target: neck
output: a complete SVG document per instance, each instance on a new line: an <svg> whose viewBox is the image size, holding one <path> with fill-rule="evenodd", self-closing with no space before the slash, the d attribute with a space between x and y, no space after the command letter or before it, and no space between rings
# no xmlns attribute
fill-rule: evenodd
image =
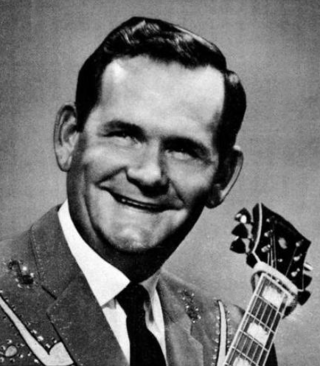
<svg viewBox="0 0 320 366"><path fill-rule="evenodd" d="M150 253L121 253L114 251L114 253L102 256L102 258L118 269L123 273L133 282L139 283L149 278L160 269L165 261L165 259L163 259L159 256L153 255Z"/></svg>
<svg viewBox="0 0 320 366"><path fill-rule="evenodd" d="M109 263L120 271L133 282L139 283L147 279L159 270L172 252L162 251L156 248L141 252L135 252L121 251L110 245L102 245L101 241L97 245L93 243L90 237L86 237L85 233L81 233L81 227L79 233L87 244L104 260Z"/></svg>

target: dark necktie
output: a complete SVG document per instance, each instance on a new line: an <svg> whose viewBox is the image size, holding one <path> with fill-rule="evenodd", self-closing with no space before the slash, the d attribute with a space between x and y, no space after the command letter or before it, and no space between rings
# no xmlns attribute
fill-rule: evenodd
<svg viewBox="0 0 320 366"><path fill-rule="evenodd" d="M166 364L161 348L155 336L150 332L146 326L144 304L149 298L148 292L146 290L143 286L131 283L117 296L117 300L124 310L127 316L127 327L130 344L130 366L165 366Z"/></svg>

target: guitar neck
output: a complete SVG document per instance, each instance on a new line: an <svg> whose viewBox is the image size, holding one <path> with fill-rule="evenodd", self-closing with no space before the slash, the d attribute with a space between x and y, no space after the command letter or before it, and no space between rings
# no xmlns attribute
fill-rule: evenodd
<svg viewBox="0 0 320 366"><path fill-rule="evenodd" d="M263 273L260 278L244 316L231 345L224 366L264 366L270 350L281 319L282 319L287 306L292 303L294 296L284 285L267 273Z"/></svg>

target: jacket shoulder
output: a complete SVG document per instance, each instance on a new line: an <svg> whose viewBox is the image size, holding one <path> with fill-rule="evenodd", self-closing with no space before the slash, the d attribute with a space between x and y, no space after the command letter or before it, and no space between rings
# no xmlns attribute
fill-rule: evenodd
<svg viewBox="0 0 320 366"><path fill-rule="evenodd" d="M58 342L59 338L49 321L47 316L46 311L52 300L52 296L45 291L41 285L34 251L32 241L32 228L10 239L0 241L0 350L0 363L7 365L14 363L18 365L39 364L21 332L21 329L25 328L25 332L34 337L34 342L43 342L43 339L49 339L53 342ZM36 223L32 226L40 224L42 219Z"/></svg>
<svg viewBox="0 0 320 366"><path fill-rule="evenodd" d="M28 262L28 268L30 262L33 263L34 262L32 252L29 231L27 231L11 239L4 240L0 242L0 289L4 290L7 286L7 281L11 282L10 279L10 273L14 273L16 274L15 278L18 283L17 275L24 274L23 268ZM9 288L12 288L11 283ZM22 272L17 270L22 270Z"/></svg>

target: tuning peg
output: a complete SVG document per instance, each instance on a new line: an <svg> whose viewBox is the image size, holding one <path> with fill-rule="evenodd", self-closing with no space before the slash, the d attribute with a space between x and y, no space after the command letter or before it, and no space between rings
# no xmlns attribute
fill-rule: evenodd
<svg viewBox="0 0 320 366"><path fill-rule="evenodd" d="M264 246L261 250L262 253L268 253L266 252L270 251L271 247L271 245L267 244L269 245ZM278 260L279 262L281 261L279 260Z"/></svg>
<svg viewBox="0 0 320 366"><path fill-rule="evenodd" d="M269 238L273 236L273 231L272 230L268 230L270 231L267 231L264 233L264 237Z"/></svg>
<svg viewBox="0 0 320 366"><path fill-rule="evenodd" d="M238 237L243 238L247 238L249 237L249 233L248 230L244 224L240 223L232 230L232 234Z"/></svg>
<svg viewBox="0 0 320 366"><path fill-rule="evenodd" d="M309 263L305 262L304 265L304 270L308 271L312 271L313 269L313 268Z"/></svg>
<svg viewBox="0 0 320 366"><path fill-rule="evenodd" d="M304 286L305 288L309 286L312 280L312 277L306 274L304 274L303 278Z"/></svg>
<svg viewBox="0 0 320 366"><path fill-rule="evenodd" d="M303 239L300 240L295 243L295 246L298 248L304 245L305 244L307 244L307 241Z"/></svg>
<svg viewBox="0 0 320 366"><path fill-rule="evenodd" d="M300 254L298 255L293 257L293 261L296 262L297 262L302 258L302 254Z"/></svg>
<svg viewBox="0 0 320 366"><path fill-rule="evenodd" d="M307 301L309 298L311 294L312 293L306 290L304 291L300 293L299 292L298 298L298 302L301 304L299 305L304 305Z"/></svg>
<svg viewBox="0 0 320 366"><path fill-rule="evenodd" d="M246 208L242 208L235 216L235 220L241 222L243 224L251 223L251 216L249 212Z"/></svg>
<svg viewBox="0 0 320 366"><path fill-rule="evenodd" d="M231 244L230 249L231 250L237 253L242 254L246 252L246 246L244 242L238 237L238 238L234 240Z"/></svg>
<svg viewBox="0 0 320 366"><path fill-rule="evenodd" d="M300 271L300 270L298 267L297 270L293 272L291 272L291 276L294 278L297 276Z"/></svg>

